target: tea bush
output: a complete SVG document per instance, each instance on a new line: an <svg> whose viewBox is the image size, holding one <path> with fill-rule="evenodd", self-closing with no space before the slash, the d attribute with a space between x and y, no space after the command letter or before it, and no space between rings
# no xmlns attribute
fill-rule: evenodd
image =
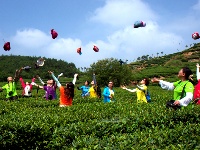
<svg viewBox="0 0 200 150"><path fill-rule="evenodd" d="M199 127L200 117L199 112L200 108L196 105L192 104L182 109L176 111L168 109L165 106L166 101L172 99L173 92L163 90L159 87L155 86L150 86L149 88L153 102L146 104L140 104L136 103L136 93L132 93L115 87L115 101L113 102L104 104L102 99L81 98L80 91L76 90L74 99L73 106L64 108L59 108L59 100L47 101L42 98L44 91L40 90L37 96L30 98L20 98L14 101L9 101L1 100L0 103L0 148L3 149L199 149L200 147L200 125ZM33 90L33 95L36 95L36 89ZM4 93L1 93L1 98L4 98ZM18 90L19 95L22 90Z"/></svg>

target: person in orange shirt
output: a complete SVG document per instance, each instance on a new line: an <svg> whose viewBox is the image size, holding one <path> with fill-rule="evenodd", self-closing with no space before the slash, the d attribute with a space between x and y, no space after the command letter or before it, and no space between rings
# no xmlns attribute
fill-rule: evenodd
<svg viewBox="0 0 200 150"><path fill-rule="evenodd" d="M66 84L66 86L62 86L58 80L55 76L53 72L49 71L49 72L51 75L54 81L56 82L57 86L60 90L60 102L59 106L62 107L71 106L72 104L72 103L74 96L74 87L78 74L75 74L74 77L73 81Z"/></svg>

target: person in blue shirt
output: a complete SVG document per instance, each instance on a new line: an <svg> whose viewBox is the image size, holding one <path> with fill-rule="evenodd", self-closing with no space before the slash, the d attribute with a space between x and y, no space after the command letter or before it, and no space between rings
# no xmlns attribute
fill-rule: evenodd
<svg viewBox="0 0 200 150"><path fill-rule="evenodd" d="M89 88L89 81L85 81L84 85L79 88L78 86L77 89L82 91L81 97L82 96L83 97L87 96L87 94L89 90L90 86Z"/></svg>
<svg viewBox="0 0 200 150"><path fill-rule="evenodd" d="M103 93L104 99L104 103L105 103L109 102L114 101L114 93L113 86L113 82L110 81L108 84L108 87L105 87Z"/></svg>

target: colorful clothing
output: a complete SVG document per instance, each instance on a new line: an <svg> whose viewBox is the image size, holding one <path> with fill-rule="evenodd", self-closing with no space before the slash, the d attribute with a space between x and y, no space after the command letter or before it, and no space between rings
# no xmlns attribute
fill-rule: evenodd
<svg viewBox="0 0 200 150"><path fill-rule="evenodd" d="M49 86L43 86L43 88L46 92L45 91L45 96L46 100L52 100L57 98L56 93L56 86L51 86L47 85Z"/></svg>
<svg viewBox="0 0 200 150"><path fill-rule="evenodd" d="M88 86L81 86L81 88L80 88L82 91L81 97L82 95L83 97L86 96L87 92L88 92L90 87Z"/></svg>
<svg viewBox="0 0 200 150"><path fill-rule="evenodd" d="M97 94L93 86L91 87L90 88L88 92L90 96L90 98L97 98Z"/></svg>
<svg viewBox="0 0 200 150"><path fill-rule="evenodd" d="M22 94L24 96L32 96L31 93L32 88L32 84L30 84L26 85L24 82L23 78L21 76L20 81L23 89ZM33 78L32 81L33 83L35 80L35 78Z"/></svg>
<svg viewBox="0 0 200 150"><path fill-rule="evenodd" d="M125 89L131 92L136 92L137 96L137 102L140 103L138 102L143 102L147 103L146 95L147 93L147 86L143 84L139 86L138 87L138 88L132 90L130 89Z"/></svg>
<svg viewBox="0 0 200 150"><path fill-rule="evenodd" d="M145 85L140 85L140 87L139 85L137 89L136 87L137 98L137 102L143 102L147 103L146 95L147 93L147 86Z"/></svg>
<svg viewBox="0 0 200 150"><path fill-rule="evenodd" d="M53 80L57 83L55 84L59 87L60 91L60 105L58 106L62 107L71 106L72 104L73 98L71 97L67 97L65 94L65 90L63 86L62 87L60 83L53 73L52 72L51 76L52 74ZM75 84L76 80L75 76L72 82L75 86Z"/></svg>
<svg viewBox="0 0 200 150"><path fill-rule="evenodd" d="M8 83L1 88L4 90L6 90L7 95L6 93L6 98L10 98L16 96L17 96L16 86L16 82L10 82L12 83Z"/></svg>
<svg viewBox="0 0 200 150"><path fill-rule="evenodd" d="M66 106L71 106L72 105L72 101L73 101L72 97L67 97L64 92L66 92L63 90L65 90L63 86L61 86L60 89L60 105L61 107Z"/></svg>
<svg viewBox="0 0 200 150"><path fill-rule="evenodd" d="M105 87L107 88L104 88L103 94L104 98L104 103L111 102L113 99L114 101L113 97L114 99L114 90L109 89L109 87ZM112 96L112 100L110 97L108 96Z"/></svg>
<svg viewBox="0 0 200 150"><path fill-rule="evenodd" d="M182 81L180 80L176 82L172 83L161 80L160 79L159 83L161 86L161 88L169 90L174 90L174 100L178 100L180 102L180 106L187 106L193 98L193 94L194 88L193 84L187 80L186 81ZM182 95L183 87L184 89L184 94L182 98L181 97L181 93ZM185 86L185 89L184 87Z"/></svg>
<svg viewBox="0 0 200 150"><path fill-rule="evenodd" d="M197 84L196 86L195 84L194 93L194 98L193 98L196 103L196 104L200 105L200 76L199 67L197 67L196 74L198 83Z"/></svg>
<svg viewBox="0 0 200 150"><path fill-rule="evenodd" d="M194 89L194 87L192 83L187 80L188 81L182 81L182 83L180 79L179 81L173 83L174 87L175 85L174 94L174 100L180 100L182 91L184 86L185 86L184 90L184 94L183 96L184 98L187 92L193 93Z"/></svg>

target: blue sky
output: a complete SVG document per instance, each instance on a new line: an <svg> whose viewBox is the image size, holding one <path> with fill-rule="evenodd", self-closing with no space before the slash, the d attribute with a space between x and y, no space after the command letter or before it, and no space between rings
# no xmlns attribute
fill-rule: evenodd
<svg viewBox="0 0 200 150"><path fill-rule="evenodd" d="M147 55L154 56L158 53L170 54L179 51L184 50L186 45L199 42L192 39L190 35L194 32L200 32L200 0L143 0L57 0L1 0L0 19L1 20L0 27L0 43L2 46L1 54L6 55L39 56L43 57L60 59L69 62L73 62L78 67L89 67L92 63L105 58L114 58L132 61L143 55ZM147 23L146 28L140 28L134 29L133 25L136 20L141 20ZM4 41L9 41L11 44L11 51L4 51L3 48ZM55 29L59 34L56 39L51 39L50 29ZM92 50L94 43L101 50L97 53ZM82 47L82 55L78 55L75 50L79 47Z"/></svg>

